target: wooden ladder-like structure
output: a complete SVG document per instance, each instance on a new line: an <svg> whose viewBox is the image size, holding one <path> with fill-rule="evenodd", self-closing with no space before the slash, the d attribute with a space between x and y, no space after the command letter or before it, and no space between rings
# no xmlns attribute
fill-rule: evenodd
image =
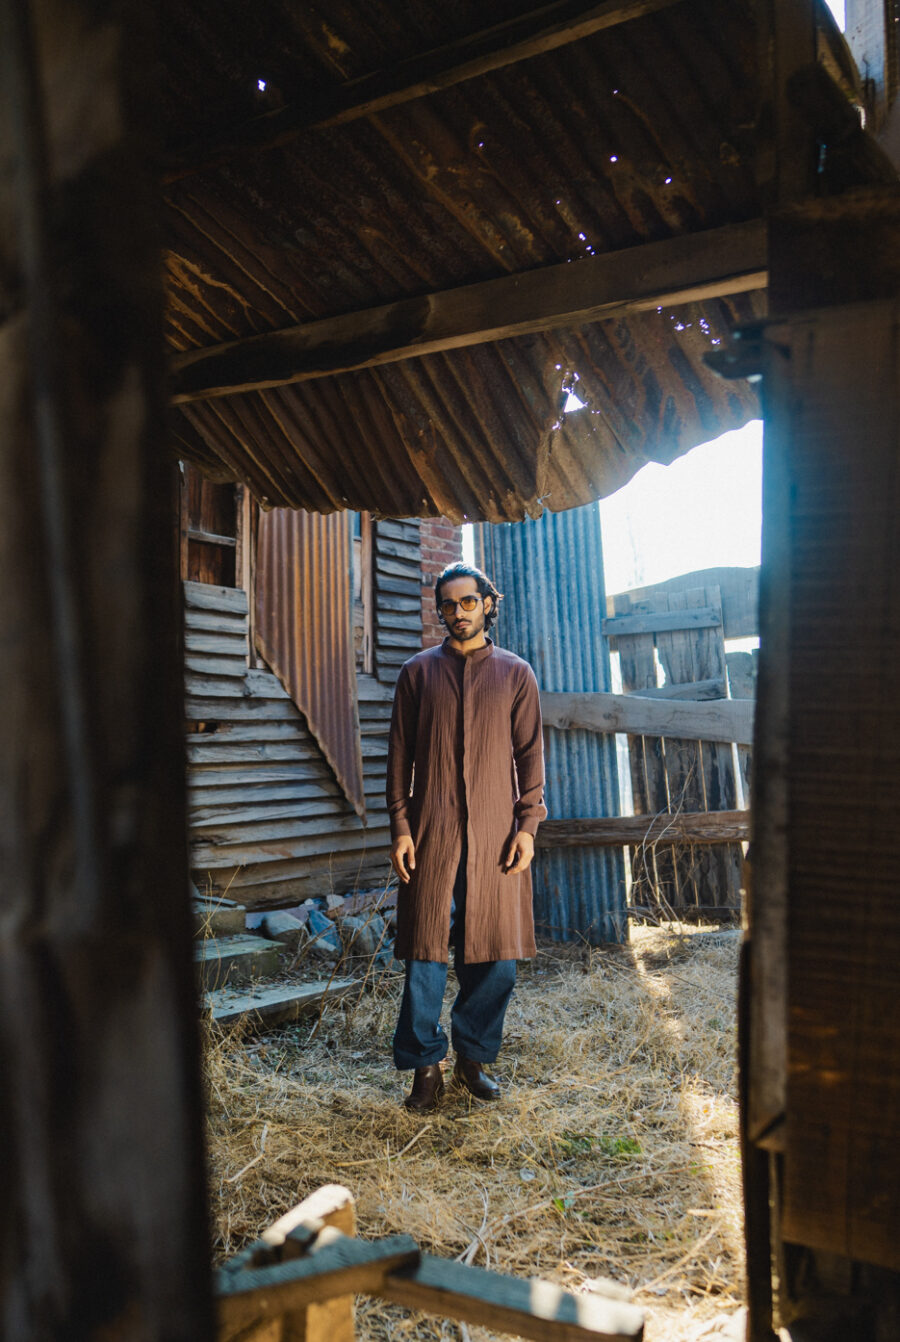
<svg viewBox="0 0 900 1342"><path fill-rule="evenodd" d="M610 1282L610 1295L575 1295L547 1281L518 1279L424 1253L408 1234L372 1241L355 1239L355 1204L351 1193L340 1185L326 1185L299 1204L220 1270L217 1282L218 1342L351 1342L355 1336L354 1295L366 1294L422 1311L543 1342L640 1342L643 1336L643 1311L613 1294L616 1285Z"/></svg>

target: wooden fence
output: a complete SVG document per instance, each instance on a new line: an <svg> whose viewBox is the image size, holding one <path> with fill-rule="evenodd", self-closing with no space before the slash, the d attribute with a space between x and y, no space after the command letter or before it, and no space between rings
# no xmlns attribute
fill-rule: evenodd
<svg viewBox="0 0 900 1342"><path fill-rule="evenodd" d="M623 694L542 694L542 707L547 725L626 734L635 815L545 822L538 833L543 846L587 844L622 845L631 849L632 906L659 916L722 916L740 909L742 842L749 839L749 790L754 713L751 654L725 654L725 637L753 636L757 630L755 569L690 574L660 586L611 596L604 631L620 659ZM733 746L737 746L739 788Z"/></svg>

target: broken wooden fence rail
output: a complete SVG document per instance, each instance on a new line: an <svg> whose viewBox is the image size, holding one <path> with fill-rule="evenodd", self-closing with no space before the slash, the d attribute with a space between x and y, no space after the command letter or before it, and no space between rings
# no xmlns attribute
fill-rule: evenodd
<svg viewBox="0 0 900 1342"><path fill-rule="evenodd" d="M353 1337L352 1295L369 1294L417 1310L545 1342L639 1342L643 1335L643 1312L625 1300L596 1294L576 1295L546 1281L518 1279L423 1253L409 1235L399 1235L372 1242L354 1239L353 1195L339 1185L329 1185L313 1194L219 1271L217 1285L220 1342L349 1342Z"/></svg>
<svg viewBox="0 0 900 1342"><path fill-rule="evenodd" d="M594 693L559 693L542 691L541 706L544 725L560 729L579 729L613 733L751 745L753 740L754 704L752 700L720 699L695 702L633 694Z"/></svg>
<svg viewBox="0 0 900 1342"><path fill-rule="evenodd" d="M653 816L641 815L599 818L544 820L535 839L537 847L572 847L586 845L615 846L640 846L646 844L709 844L750 841L750 813L747 809L733 811L664 813Z"/></svg>

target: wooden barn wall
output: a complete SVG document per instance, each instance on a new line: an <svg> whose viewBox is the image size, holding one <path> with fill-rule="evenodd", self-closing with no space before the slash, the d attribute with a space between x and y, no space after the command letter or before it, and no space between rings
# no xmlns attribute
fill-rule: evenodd
<svg viewBox="0 0 900 1342"><path fill-rule="evenodd" d="M418 521L375 523L373 545L375 675L358 674L358 698L367 819L364 825L346 799L304 719L271 670L248 667L248 599L245 590L185 582L187 733L191 865L198 887L228 894L249 907L288 906L316 894L375 887L389 878L389 831L384 796L387 744L393 685L403 661L420 649L422 639Z"/></svg>
<svg viewBox="0 0 900 1342"><path fill-rule="evenodd" d="M393 685L404 662L422 648L421 586L421 554L419 525L417 521L379 520L374 527L373 597L375 608L375 628L374 651L375 677L379 683Z"/></svg>

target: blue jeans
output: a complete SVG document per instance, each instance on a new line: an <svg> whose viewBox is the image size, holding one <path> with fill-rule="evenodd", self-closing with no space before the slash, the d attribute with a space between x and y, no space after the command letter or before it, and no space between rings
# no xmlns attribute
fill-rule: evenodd
<svg viewBox="0 0 900 1342"><path fill-rule="evenodd" d="M459 988L451 1013L451 1035L454 1051L472 1060L489 1063L495 1060L500 1049L504 1018L516 979L516 960L508 960L465 964L464 953L466 879L465 851L456 876L451 904L450 938L454 951L454 966ZM439 1021L449 967L443 962L408 960L401 1006L393 1043L395 1066L401 1070L419 1068L439 1062L448 1054L448 1039Z"/></svg>

